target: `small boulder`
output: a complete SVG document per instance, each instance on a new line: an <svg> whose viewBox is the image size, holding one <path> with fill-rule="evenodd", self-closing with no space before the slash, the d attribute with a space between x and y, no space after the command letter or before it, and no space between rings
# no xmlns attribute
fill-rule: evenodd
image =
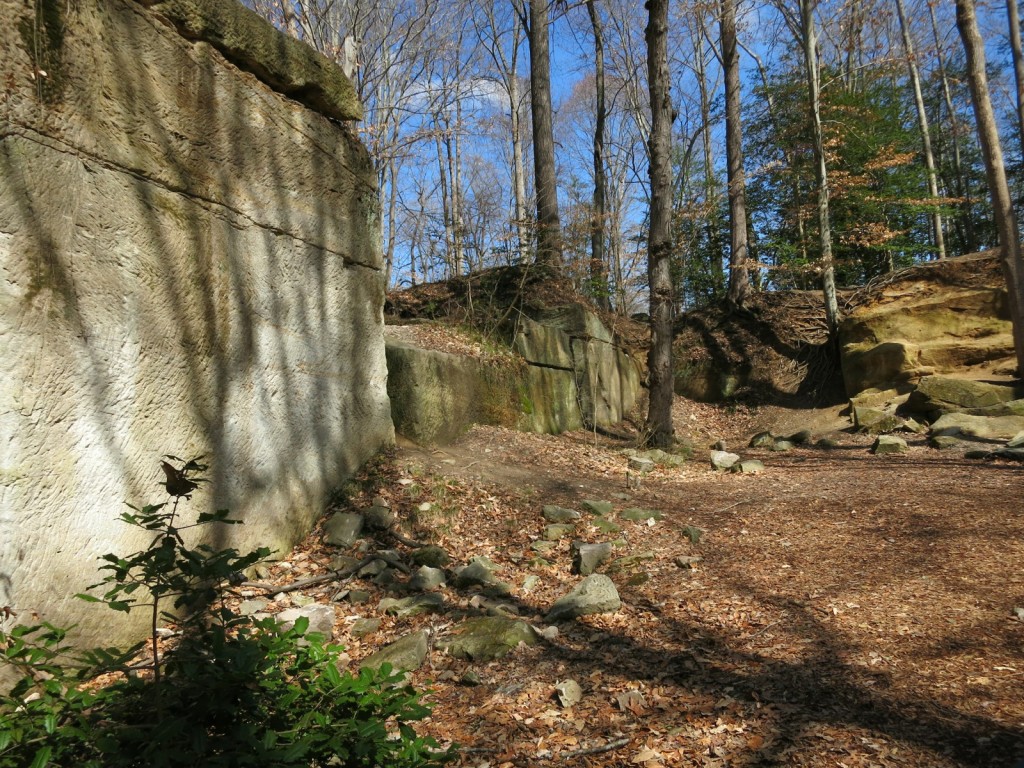
<svg viewBox="0 0 1024 768"><path fill-rule="evenodd" d="M765 470L765 466L760 460L754 459L747 459L734 464L731 468L732 473L751 474L762 474Z"/></svg>
<svg viewBox="0 0 1024 768"><path fill-rule="evenodd" d="M634 456L629 458L628 463L629 469L645 474L654 470L656 466L655 462L650 458L643 456Z"/></svg>
<svg viewBox="0 0 1024 768"><path fill-rule="evenodd" d="M287 609L276 615L275 620L285 630L292 628L300 618L306 618L308 622L307 633L316 633L322 635L325 640L330 640L333 636L336 615L333 605L313 604L304 607Z"/></svg>
<svg viewBox="0 0 1024 768"><path fill-rule="evenodd" d="M442 547L434 545L429 545L415 549L412 553L411 558L414 564L421 566L426 566L434 568L442 568L450 564L451 560L450 556Z"/></svg>
<svg viewBox="0 0 1024 768"><path fill-rule="evenodd" d="M934 435L929 440L929 446L938 450L947 450L954 449L961 445L961 441L955 437L946 435Z"/></svg>
<svg viewBox="0 0 1024 768"><path fill-rule="evenodd" d="M445 574L443 570L438 568L433 568L429 566L421 566L413 575L409 582L409 588L416 591L430 591L444 586L446 582Z"/></svg>
<svg viewBox="0 0 1024 768"><path fill-rule="evenodd" d="M769 432L765 431L757 434L752 437L749 443L749 448L765 448L769 449L774 445L775 439L773 435Z"/></svg>
<svg viewBox="0 0 1024 768"><path fill-rule="evenodd" d="M895 454L902 454L908 452L908 444L901 438L890 435L880 435L875 441L870 451L876 455Z"/></svg>
<svg viewBox="0 0 1024 768"><path fill-rule="evenodd" d="M567 536L572 534L574 530L574 526L567 524L553 524L545 526L544 539L551 542L557 541Z"/></svg>
<svg viewBox="0 0 1024 768"><path fill-rule="evenodd" d="M409 617L429 613L442 613L444 606L444 601L440 594L434 593L426 593L400 599L392 598L385 598L379 602L378 609L383 613L400 617Z"/></svg>
<svg viewBox="0 0 1024 768"><path fill-rule="evenodd" d="M794 445L791 441L781 438L774 439L774 441L769 450L777 452L785 452L793 449Z"/></svg>
<svg viewBox="0 0 1024 768"><path fill-rule="evenodd" d="M521 645L535 645L538 640L537 634L530 625L523 621L503 616L488 616L468 619L455 628L453 636L441 640L437 645L456 658L478 661L491 661L502 658Z"/></svg>
<svg viewBox="0 0 1024 768"><path fill-rule="evenodd" d="M604 516L610 514L613 510L613 504L607 501L593 500L583 500L581 504L585 510L596 516Z"/></svg>
<svg viewBox="0 0 1024 768"><path fill-rule="evenodd" d="M364 511L363 515L366 527L371 530L379 531L388 529L396 522L396 515L389 507L381 505L374 505Z"/></svg>
<svg viewBox="0 0 1024 768"><path fill-rule="evenodd" d="M595 572L599 566L609 559L612 553L612 546L608 543L587 544L580 542L573 542L571 549L573 559L572 572L580 575L587 576Z"/></svg>
<svg viewBox="0 0 1024 768"><path fill-rule="evenodd" d="M804 445L810 443L812 439L812 433L810 430L804 429L790 435L787 440L795 445Z"/></svg>
<svg viewBox="0 0 1024 768"><path fill-rule="evenodd" d="M604 518L597 518L590 523L594 527L601 533L606 534L617 534L621 532L621 527L611 520Z"/></svg>
<svg viewBox="0 0 1024 768"><path fill-rule="evenodd" d="M405 672L417 670L425 662L428 652L428 633L425 629L404 636L367 657L359 665L361 669L377 669L387 662L393 670Z"/></svg>
<svg viewBox="0 0 1024 768"><path fill-rule="evenodd" d="M1024 447L1024 431L1020 431L1007 442L1007 448L1017 448Z"/></svg>
<svg viewBox="0 0 1024 768"><path fill-rule="evenodd" d="M334 513L324 524L324 542L328 545L346 547L351 546L359 537L364 524L364 516L354 513Z"/></svg>
<svg viewBox="0 0 1024 768"><path fill-rule="evenodd" d="M651 520L661 520L663 515L660 511L640 508L627 508L619 513L619 518L625 520L637 522L645 522Z"/></svg>
<svg viewBox="0 0 1024 768"><path fill-rule="evenodd" d="M542 510L542 514L545 520L551 523L569 523L581 518L581 514L577 511L554 505L545 505Z"/></svg>
<svg viewBox="0 0 1024 768"><path fill-rule="evenodd" d="M350 629L350 636L357 638L361 638L374 633L379 629L382 623L380 618L358 618L353 623Z"/></svg>
<svg viewBox="0 0 1024 768"><path fill-rule="evenodd" d="M868 434L880 434L894 431L903 427L903 421L895 415L881 409L868 407L853 407L854 426L858 431Z"/></svg>
<svg viewBox="0 0 1024 768"><path fill-rule="evenodd" d="M545 619L549 623L571 619L590 614L616 612L621 606L621 601L612 579L602 574L593 574L583 579L570 593L557 600L552 606Z"/></svg>
<svg viewBox="0 0 1024 768"><path fill-rule="evenodd" d="M717 450L711 453L710 461L712 468L718 471L725 471L731 469L736 463L740 461L740 456L734 453L730 453L724 450Z"/></svg>

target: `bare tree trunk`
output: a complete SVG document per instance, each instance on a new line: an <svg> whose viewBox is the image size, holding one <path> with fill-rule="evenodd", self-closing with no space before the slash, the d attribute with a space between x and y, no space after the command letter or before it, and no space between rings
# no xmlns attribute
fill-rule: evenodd
<svg viewBox="0 0 1024 768"><path fill-rule="evenodd" d="M730 222L730 270L728 288L728 302L741 307L749 293L747 220L745 202L745 178L742 140L740 70L736 31L736 0L722 0L720 25L722 56L725 79L726 113L726 144L728 191Z"/></svg>
<svg viewBox="0 0 1024 768"><path fill-rule="evenodd" d="M529 25L527 31L530 52L531 72L531 96L536 200L537 204L537 262L560 269L563 260L561 230L558 206L552 115L548 20L547 0L529 0Z"/></svg>
<svg viewBox="0 0 1024 768"><path fill-rule="evenodd" d="M606 209L605 191L607 186L604 159L604 150L606 111L603 31L594 0L585 0L594 38L596 103L596 115L593 139L593 156L594 184L591 229L591 247L590 278L592 295L596 304L607 310L611 309L608 281L608 273L605 253Z"/></svg>
<svg viewBox="0 0 1024 768"><path fill-rule="evenodd" d="M831 238L828 182L820 106L820 77L817 56L817 36L814 15L815 0L800 0L801 44L803 51L807 76L812 128L814 155L818 193L818 213L821 271L827 325L833 340L838 332L839 314L835 283Z"/></svg>
<svg viewBox="0 0 1024 768"><path fill-rule="evenodd" d="M939 194L935 161L931 141L929 124L923 97L920 76L913 43L906 17L903 0L896 0L896 4L915 102L922 142L927 174L929 193L933 199L937 199ZM931 216L933 237L938 259L943 259L947 256L941 215L936 207Z"/></svg>
<svg viewBox="0 0 1024 768"><path fill-rule="evenodd" d="M694 23L693 36L695 71L698 87L701 121L701 131L704 177L703 182L706 213L704 218L710 252L713 259L709 266L715 281L716 292L724 281L723 265L719 254L714 253L720 241L718 227L717 206L717 191L714 173L714 154L712 140L711 98L707 73L707 64L705 58L705 45L706 29L704 21L704 10L698 7Z"/></svg>
<svg viewBox="0 0 1024 768"><path fill-rule="evenodd" d="M1019 376L1024 376L1024 263L1018 226L1009 189L997 127L988 88L984 43L978 29L974 0L956 0L957 26L964 45L967 62L967 73L993 210L1002 252L1001 259L1007 287Z"/></svg>
<svg viewBox="0 0 1024 768"><path fill-rule="evenodd" d="M651 116L650 161L651 204L648 243L648 274L651 333L651 340L648 358L649 408L645 426L645 442L651 447L668 448L675 442L671 410L674 391L672 355L674 305L670 265L672 250L672 176L671 149L673 113L670 96L667 44L669 0L647 0L649 18L646 33Z"/></svg>
<svg viewBox="0 0 1024 768"><path fill-rule="evenodd" d="M1020 147L1021 153L1024 158L1024 53L1022 49L1020 22L1017 0L1006 0L1009 26L1012 57L1014 66L1016 90L1016 101Z"/></svg>
<svg viewBox="0 0 1024 768"><path fill-rule="evenodd" d="M972 212L973 207L971 186L963 167L960 146L961 129L954 107L949 79L942 50L942 43L933 3L927 2L935 45L936 58L942 86L943 98L950 121L950 129L952 137L954 176L955 180L955 192L960 201L958 205L960 212L958 219L963 227L964 245L966 252L976 251L978 247Z"/></svg>
<svg viewBox="0 0 1024 768"><path fill-rule="evenodd" d="M509 92L511 107L511 121L513 164L514 209L515 225L520 263L526 263L528 259L529 241L527 223L526 198L526 190L521 113L521 100L518 80L514 69L517 57L514 53L512 58L513 66L512 76L509 83Z"/></svg>
<svg viewBox="0 0 1024 768"><path fill-rule="evenodd" d="M459 275L459 261L455 257L455 237L452 222L448 172L446 167L444 147L445 141L442 134L440 113L435 118L435 136L441 198L442 204L442 216L445 235L445 258L448 268L446 278L454 277Z"/></svg>

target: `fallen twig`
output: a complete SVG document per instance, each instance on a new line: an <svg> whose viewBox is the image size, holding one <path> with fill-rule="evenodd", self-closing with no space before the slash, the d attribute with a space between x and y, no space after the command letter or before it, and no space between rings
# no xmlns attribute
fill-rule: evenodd
<svg viewBox="0 0 1024 768"><path fill-rule="evenodd" d="M561 755L562 759L567 760L579 757L609 752L627 745L630 743L630 738L624 737L601 746L586 748L567 753Z"/></svg>
<svg viewBox="0 0 1024 768"><path fill-rule="evenodd" d="M239 586L256 589L262 589L275 594L286 593L329 581L346 579L352 576L371 561L379 558L374 555L362 560L358 563L343 569L332 570L320 575L310 577L283 586L262 582L254 582L248 581L244 582Z"/></svg>

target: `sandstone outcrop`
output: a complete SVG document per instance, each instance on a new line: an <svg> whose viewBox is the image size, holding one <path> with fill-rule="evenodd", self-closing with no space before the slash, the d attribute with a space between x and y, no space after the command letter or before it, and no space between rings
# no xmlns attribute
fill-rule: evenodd
<svg viewBox="0 0 1024 768"><path fill-rule="evenodd" d="M874 290L866 291L867 299L844 320L840 329L842 367L847 393L851 396L870 388L886 389L931 375L955 373L964 376L976 371L1010 374L1015 368L1012 333L1003 281L996 258L988 252L921 266L892 276L887 283Z"/></svg>
<svg viewBox="0 0 1024 768"><path fill-rule="evenodd" d="M163 2L151 7L129 0L74 3L0 0L0 76L5 84L0 149L0 399L2 530L0 534L0 605L61 624L77 621L86 638L109 644L124 639L106 613L66 598L95 582L98 555L137 551L142 540L116 519L121 504L161 501L159 456L208 454L212 475L191 507L230 508L247 523L217 533L217 545L285 550L308 530L326 494L392 439L382 329L383 277L374 171L365 149L337 119L358 116L350 86L315 53L279 34L236 2Z"/></svg>

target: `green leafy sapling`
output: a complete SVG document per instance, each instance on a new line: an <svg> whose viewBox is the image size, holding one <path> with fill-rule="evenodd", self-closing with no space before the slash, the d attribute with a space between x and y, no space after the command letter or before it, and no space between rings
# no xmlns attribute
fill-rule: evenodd
<svg viewBox="0 0 1024 768"><path fill-rule="evenodd" d="M330 765L345 768L424 768L441 765L453 755L438 750L436 742L417 736L411 724L429 714L418 694L386 666L354 675L340 671L340 647L328 645L301 619L286 631L271 618L258 620L234 612L223 603L228 590L242 579L242 572L271 555L265 547L241 556L235 549L214 549L205 544L188 545L189 530L210 525L239 523L225 510L200 514L187 523L180 508L205 482L202 456L186 461L168 455L162 463L168 502L131 508L119 519L153 534L147 547L128 556L103 555L102 596L79 595L120 612L147 610L152 638L126 651L110 648L79 652L66 642L66 630L45 623L0 633L0 663L13 669L18 679L10 693L0 695L0 768L63 766L104 767L265 766L305 768ZM174 622L179 630L175 644L161 656L157 629L161 621ZM146 645L152 662L141 666L130 663ZM96 678L113 671L113 680Z"/></svg>

